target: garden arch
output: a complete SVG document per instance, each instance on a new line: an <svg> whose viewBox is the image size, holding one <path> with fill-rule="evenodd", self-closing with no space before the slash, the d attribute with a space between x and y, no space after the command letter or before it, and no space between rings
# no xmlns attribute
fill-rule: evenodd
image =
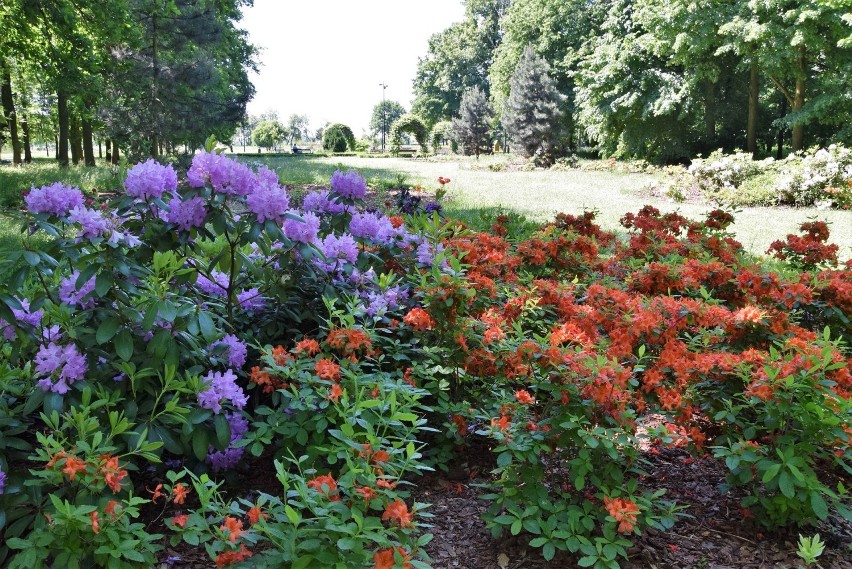
<svg viewBox="0 0 852 569"><path fill-rule="evenodd" d="M400 151L401 137L402 133L408 133L413 135L420 146L422 154L428 154L427 140L429 132L424 122L419 116L412 114L406 114L395 121L392 125L389 133L391 142L391 153L396 154Z"/></svg>

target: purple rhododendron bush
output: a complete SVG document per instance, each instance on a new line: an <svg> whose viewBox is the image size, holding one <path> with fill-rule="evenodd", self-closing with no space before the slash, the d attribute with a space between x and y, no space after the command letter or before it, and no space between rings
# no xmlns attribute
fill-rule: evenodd
<svg viewBox="0 0 852 569"><path fill-rule="evenodd" d="M20 268L0 289L0 530L0 563L13 567L152 567L179 543L204 549L217 567L429 567L429 508L412 498L412 487L427 470L444 470L474 445L492 454L485 521L495 536L524 534L548 561L561 552L582 566L617 567L638 533L671 528L685 508L642 486L646 450L672 445L719 458L729 470L727 485L741 493L743 513L770 529L825 524L849 516L850 436L852 265L841 263L824 225L814 221L771 248L777 273L768 270L725 231L734 218L718 210L699 222L647 208L623 218L629 244L594 225L594 215L561 215L526 238L510 238L510 217L499 218L490 233L477 233L441 216L439 207L392 217L364 206L368 185L356 172L335 172L327 188L294 199L265 166L256 171L221 154L197 154L185 176L151 159L128 170L123 193L101 204L60 183L33 189L25 196L27 238ZM259 464L268 467L269 488L248 488L241 480Z"/></svg>

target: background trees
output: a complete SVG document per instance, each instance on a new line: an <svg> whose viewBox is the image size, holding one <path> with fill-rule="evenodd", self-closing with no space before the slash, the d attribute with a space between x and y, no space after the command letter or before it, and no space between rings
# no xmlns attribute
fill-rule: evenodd
<svg viewBox="0 0 852 569"><path fill-rule="evenodd" d="M246 0L222 0L215 2L195 2L188 0L46 0L39 2L13 0L0 6L0 55L0 85L4 85L4 117L14 105L16 121L7 121L6 132L19 131L24 157L32 134L31 122L40 126L36 136L51 139L58 133L57 158L64 165L70 161L94 164L94 139L107 140L115 160L118 146L136 157L174 150L179 145L198 147L212 132L221 140L229 140L244 117L246 104L254 92L246 74L254 65L254 48L248 43L245 32L236 27Z"/></svg>
<svg viewBox="0 0 852 569"><path fill-rule="evenodd" d="M276 120L266 120L257 124L252 133L252 139L255 145L268 150L274 147L279 143L285 140L289 134L288 129L284 127L281 123Z"/></svg>
<svg viewBox="0 0 852 569"><path fill-rule="evenodd" d="M389 133L391 125L406 113L405 109L400 103L390 100L386 100L377 104L373 109L370 124L371 133L374 138L381 138L384 132L385 137Z"/></svg>
<svg viewBox="0 0 852 569"><path fill-rule="evenodd" d="M852 143L852 35L852 0L768 0L756 3L745 0L722 0L709 5L693 0L466 0L466 20L432 37L427 55L420 60L414 86L414 109L431 123L458 116L463 91L476 85L489 95L497 115L503 115L510 93L511 78L527 45L546 61L560 95L561 147L592 146L605 156L641 157L662 162L680 161L716 149L744 148L756 155L773 155L780 140L785 152L833 142Z"/></svg>
<svg viewBox="0 0 852 569"><path fill-rule="evenodd" d="M491 122L494 115L486 95L477 85L464 92L460 105L459 116L452 120L453 138L462 149L465 155L474 155L478 158L481 152L490 152L491 134Z"/></svg>

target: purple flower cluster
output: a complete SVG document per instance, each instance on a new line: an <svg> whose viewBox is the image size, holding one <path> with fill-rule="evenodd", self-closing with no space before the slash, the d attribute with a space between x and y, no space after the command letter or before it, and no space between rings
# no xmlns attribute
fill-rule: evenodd
<svg viewBox="0 0 852 569"><path fill-rule="evenodd" d="M272 172L267 169L264 174L269 173L276 179L273 181L267 180L256 186L246 199L246 206L249 211L255 214L259 223L262 223L268 219L280 222L284 219L284 214L288 211L289 205L289 198L285 187L278 185L277 176Z"/></svg>
<svg viewBox="0 0 852 569"><path fill-rule="evenodd" d="M90 295L94 292L96 277L92 277L78 289L76 285L80 272L76 270L60 282L59 289L59 297L61 301L72 306L77 306L83 309L91 308L95 306L95 300Z"/></svg>
<svg viewBox="0 0 852 569"><path fill-rule="evenodd" d="M266 298L260 293L258 288L251 288L242 291L237 294L237 301L242 309L252 312L256 312L262 310L266 305Z"/></svg>
<svg viewBox="0 0 852 569"><path fill-rule="evenodd" d="M403 305L409 296L408 291L400 286L389 287L386 291L368 292L361 294L365 304L366 314L373 317L382 317L387 311L396 309Z"/></svg>
<svg viewBox="0 0 852 569"><path fill-rule="evenodd" d="M350 233L355 237L361 238L375 243L384 244L389 244L395 237L398 233L388 218L378 213L354 213L349 226Z"/></svg>
<svg viewBox="0 0 852 569"><path fill-rule="evenodd" d="M42 310L31 312L29 299L19 299L21 309L12 309L13 314L17 323L23 323L35 328L40 325L44 314ZM10 341L15 340L15 330L13 325L0 318L0 332L5 340Z"/></svg>
<svg viewBox="0 0 852 569"><path fill-rule="evenodd" d="M424 208L424 212L428 214L434 212L441 213L443 209L441 205L437 202L432 201L425 204Z"/></svg>
<svg viewBox="0 0 852 569"><path fill-rule="evenodd" d="M7 476L5 472L0 467L0 495L4 494L6 483Z"/></svg>
<svg viewBox="0 0 852 569"><path fill-rule="evenodd" d="M338 170L332 176L330 182L331 190L338 195L346 198L358 200L365 197L367 188L366 181L354 171L350 171L344 174Z"/></svg>
<svg viewBox="0 0 852 569"><path fill-rule="evenodd" d="M206 389L198 393L198 402L201 407L212 410L217 414L221 412L223 400L230 401L233 406L241 410L247 404L247 397L241 388L236 383L237 376L229 369L223 373L211 371L204 377L205 381Z"/></svg>
<svg viewBox="0 0 852 569"><path fill-rule="evenodd" d="M225 413L230 429L230 444L224 451L217 451L211 446L208 451L208 459L214 472L218 472L232 468L237 465L242 458L244 453L244 448L240 447L233 447L235 443L243 438L249 427L249 422L238 413Z"/></svg>
<svg viewBox="0 0 852 569"><path fill-rule="evenodd" d="M322 190L320 191L314 191L309 193L304 197L302 207L306 211L310 211L320 215L325 214L330 214L335 215L345 212L345 206L341 204L329 197L330 193L329 190Z"/></svg>
<svg viewBox="0 0 852 569"><path fill-rule="evenodd" d="M339 236L332 234L327 235L323 240L318 243L319 248L326 260L315 259L315 263L323 270L329 272L342 268L342 263L349 263L354 264L358 256L358 249L357 244L350 234L346 233Z"/></svg>
<svg viewBox="0 0 852 569"><path fill-rule="evenodd" d="M226 348L223 355L227 355L228 365L235 368L241 368L245 363L247 355L247 346L234 335L228 335L225 336L220 340L213 343L210 347L211 351L215 349L219 346L225 346Z"/></svg>
<svg viewBox="0 0 852 569"><path fill-rule="evenodd" d="M228 275L220 271L214 269L211 274L212 279L200 273L197 275L196 286L208 294L213 295L223 295L227 292L227 288L229 283L229 279Z"/></svg>
<svg viewBox="0 0 852 569"><path fill-rule="evenodd" d="M187 180L191 187L202 187L209 182L213 189L218 192L231 195L246 196L251 193L258 181L256 176L248 166L220 154L203 152L194 156L192 164L187 173Z"/></svg>
<svg viewBox="0 0 852 569"><path fill-rule="evenodd" d="M311 212L301 213L297 210L290 210L288 213L301 217L302 221L289 218L284 219L283 230L286 237L292 241L303 243L316 243L321 220Z"/></svg>
<svg viewBox="0 0 852 569"><path fill-rule="evenodd" d="M207 214L203 197L194 197L187 200L183 200L179 197L175 197L169 203L169 211L164 213L163 217L168 222L176 225L183 231L188 231L195 227L200 227L204 224Z"/></svg>
<svg viewBox="0 0 852 569"><path fill-rule="evenodd" d="M76 207L80 207L84 206L84 202L83 193L77 188L57 182L56 183L36 189L34 188L24 197L28 210L33 213L47 213L59 216L63 216L67 215L69 211Z"/></svg>
<svg viewBox="0 0 852 569"><path fill-rule="evenodd" d="M69 389L70 384L83 378L88 368L86 362L85 357L80 354L73 343L62 347L52 342L46 346L42 345L34 359L36 372L44 377L36 383L44 391L51 391L56 393L65 394Z"/></svg>
<svg viewBox="0 0 852 569"><path fill-rule="evenodd" d="M93 239L105 235L110 229L110 224L101 211L87 208L83 206L76 206L71 211L68 217L70 222L80 224L81 228L77 238Z"/></svg>
<svg viewBox="0 0 852 569"><path fill-rule="evenodd" d="M128 195L138 199L145 200L153 198L159 198L165 193L174 193L177 188L177 174L171 164L164 166L150 159L143 163L138 163L128 171L124 184Z"/></svg>

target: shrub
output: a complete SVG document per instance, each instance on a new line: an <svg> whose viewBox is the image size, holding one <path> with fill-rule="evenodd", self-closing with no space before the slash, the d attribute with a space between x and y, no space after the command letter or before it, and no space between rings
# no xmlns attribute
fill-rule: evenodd
<svg viewBox="0 0 852 569"><path fill-rule="evenodd" d="M323 149L331 152L340 153L350 150L354 151L356 144L354 135L349 127L340 123L334 123L325 128L323 134L322 143Z"/></svg>

